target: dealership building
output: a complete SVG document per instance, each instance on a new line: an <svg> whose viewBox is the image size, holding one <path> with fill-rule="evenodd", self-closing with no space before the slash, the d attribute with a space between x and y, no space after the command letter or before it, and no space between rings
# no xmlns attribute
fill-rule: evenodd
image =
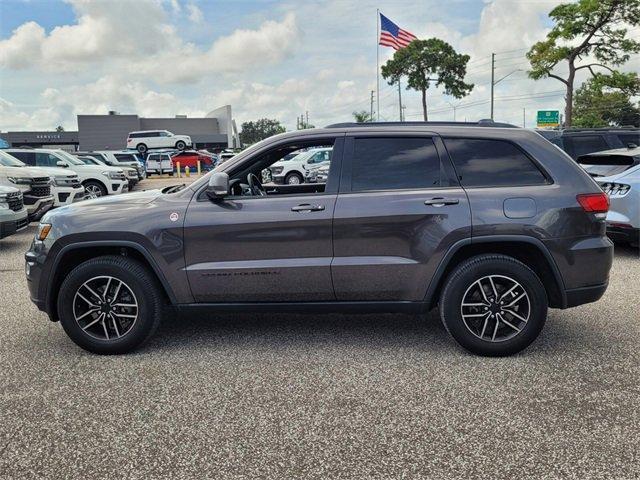
<svg viewBox="0 0 640 480"><path fill-rule="evenodd" d="M226 105L208 113L204 118L191 118L181 115L171 118L146 118L133 114L120 114L111 111L108 115L77 115L78 131L50 131L0 132L0 137L12 147L32 147L61 148L69 151L80 150L84 151L97 150L118 150L126 148L126 140L129 132L144 130L168 130L175 134L190 135L195 148L219 149L241 147L237 129L230 105Z"/></svg>

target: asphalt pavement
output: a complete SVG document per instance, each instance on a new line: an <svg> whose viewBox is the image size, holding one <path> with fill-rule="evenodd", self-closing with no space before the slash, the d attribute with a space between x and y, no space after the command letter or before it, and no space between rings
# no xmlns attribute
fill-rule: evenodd
<svg viewBox="0 0 640 480"><path fill-rule="evenodd" d="M22 257L34 233L34 226L0 242L0 478L172 478L248 479L253 478L385 478L476 478L499 479L526 478L640 478L640 261L637 250L617 248L609 289L601 301L566 311L551 310L543 335L521 355L498 359L475 357L459 349L443 328L435 312L426 317L399 315L230 315L181 318L165 323L144 349L125 356L105 357L85 353L71 342L57 323L52 323L29 302Z"/></svg>

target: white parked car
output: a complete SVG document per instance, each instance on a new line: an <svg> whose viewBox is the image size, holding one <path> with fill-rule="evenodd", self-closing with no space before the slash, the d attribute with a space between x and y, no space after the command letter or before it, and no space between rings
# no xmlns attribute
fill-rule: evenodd
<svg viewBox="0 0 640 480"><path fill-rule="evenodd" d="M147 175L156 174L161 174L168 173L169 175L173 175L174 164L172 158L171 152L163 152L151 153L147 156L146 163L146 171Z"/></svg>
<svg viewBox="0 0 640 480"><path fill-rule="evenodd" d="M17 232L27 227L29 223L27 210L24 205L22 192L18 189L13 187L0 186L0 239L4 238Z"/></svg>
<svg viewBox="0 0 640 480"><path fill-rule="evenodd" d="M300 153L290 158L285 157L269 167L271 174L272 181L277 184L296 185L304 182L306 171L317 168L323 164L327 164L331 161L332 147L324 147L322 148L314 148Z"/></svg>
<svg viewBox="0 0 640 480"><path fill-rule="evenodd" d="M609 197L610 205L606 220L608 236L615 240L628 243L638 247L640 243L640 147L607 150L579 156L577 161L594 179Z"/></svg>
<svg viewBox="0 0 640 480"><path fill-rule="evenodd" d="M5 150L0 150L0 165L6 167L21 168L25 171L31 171L38 176L47 176L52 178L51 191L54 201L54 207L64 206L85 199L85 192L84 188L81 184L78 176L75 171L59 167L51 168L38 168L29 166L14 155Z"/></svg>
<svg viewBox="0 0 640 480"><path fill-rule="evenodd" d="M94 156L108 165L122 168L127 167L133 168L137 171L138 181L146 177L145 176L144 163L143 156L135 152L123 150L119 151L112 151L102 150L100 151L96 151L88 152L87 155Z"/></svg>
<svg viewBox="0 0 640 480"><path fill-rule="evenodd" d="M128 191L128 181L123 170L117 167L96 165L88 165L67 152L62 150L46 149L8 149L7 152L16 157L28 165L40 167L59 167L72 169L76 172L88 198L95 198L111 194L120 194Z"/></svg>
<svg viewBox="0 0 640 480"><path fill-rule="evenodd" d="M16 188L22 192L23 200L27 210L29 221L37 221L53 206L54 202L51 185L52 181L51 177L36 168L27 168L20 166L5 166L0 163L0 186Z"/></svg>
<svg viewBox="0 0 640 480"><path fill-rule="evenodd" d="M174 148L179 150L183 150L188 147L192 147L192 141L190 137L186 135L176 135L166 130L151 130L147 131L139 131L129 133L126 144L126 149L135 149L142 154L146 153L148 149L169 148Z"/></svg>

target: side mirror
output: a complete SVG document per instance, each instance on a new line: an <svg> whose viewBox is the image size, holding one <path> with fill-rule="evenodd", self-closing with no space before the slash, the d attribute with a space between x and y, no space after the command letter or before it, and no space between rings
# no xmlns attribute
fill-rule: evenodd
<svg viewBox="0 0 640 480"><path fill-rule="evenodd" d="M229 194L229 177L227 173L222 172L218 172L211 175L208 186L206 190L207 196L212 200L219 200L223 198Z"/></svg>
<svg viewBox="0 0 640 480"><path fill-rule="evenodd" d="M65 162L58 160L56 163L56 164L58 167L67 168L68 166Z"/></svg>

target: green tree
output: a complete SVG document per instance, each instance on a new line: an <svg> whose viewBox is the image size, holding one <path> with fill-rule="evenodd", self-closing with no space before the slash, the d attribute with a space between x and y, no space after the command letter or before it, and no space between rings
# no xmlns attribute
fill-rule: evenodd
<svg viewBox="0 0 640 480"><path fill-rule="evenodd" d="M58 132L65 132L64 127L63 127L59 125L59 126L56 127L55 131Z"/></svg>
<svg viewBox="0 0 640 480"><path fill-rule="evenodd" d="M414 40L406 47L396 51L392 59L382 66L381 73L391 86L396 84L403 76L407 77L407 89L421 91L424 120L428 121L427 91L432 83L437 87L443 86L445 94L458 98L466 96L473 88L473 84L464 83L469 56L457 53L447 42L437 38L431 38L426 40Z"/></svg>
<svg viewBox="0 0 640 480"><path fill-rule="evenodd" d="M614 73L613 67L621 65L628 61L631 53L640 52L640 44L628 35L625 26L637 26L640 22L640 0L579 0L574 3L558 5L548 15L556 22L544 41L535 43L527 54L531 67L529 74L532 79L552 78L561 82L566 86L565 107L565 126L571 126L573 118L573 99L575 76L581 70L588 70L593 77L600 68ZM567 72L564 77L559 71Z"/></svg>
<svg viewBox="0 0 640 480"><path fill-rule="evenodd" d="M284 133L286 129L278 120L263 118L256 121L243 122L241 126L241 131L239 135L242 145L250 145L277 134Z"/></svg>
<svg viewBox="0 0 640 480"><path fill-rule="evenodd" d="M372 122L373 120L371 113L365 110L363 110L358 112L354 111L353 114L354 118L357 123L363 123Z"/></svg>
<svg viewBox="0 0 640 480"><path fill-rule="evenodd" d="M631 97L636 96L640 93L640 79L637 73L616 73L610 75L598 74L582 84L575 93L573 109L573 125L579 127L597 127L631 125L640 126L640 105L632 103Z"/></svg>

